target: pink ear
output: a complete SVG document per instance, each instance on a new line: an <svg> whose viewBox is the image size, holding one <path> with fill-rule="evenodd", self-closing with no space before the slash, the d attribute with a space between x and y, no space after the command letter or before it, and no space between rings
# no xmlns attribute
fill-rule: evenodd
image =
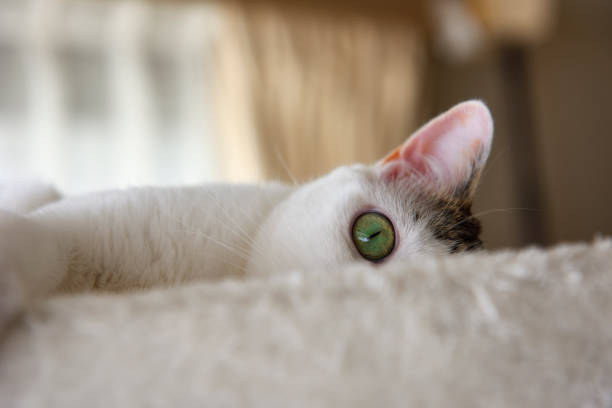
<svg viewBox="0 0 612 408"><path fill-rule="evenodd" d="M485 163L490 151L493 133L493 123L489 110L483 102L473 100L461 103L427 123L413 134L409 139L377 164L383 168L383 176L388 179L415 173L425 178L427 182L451 191L471 181Z"/></svg>

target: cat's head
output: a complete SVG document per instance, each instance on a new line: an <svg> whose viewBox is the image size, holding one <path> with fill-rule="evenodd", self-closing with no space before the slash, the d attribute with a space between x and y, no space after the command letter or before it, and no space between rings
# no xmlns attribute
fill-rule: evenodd
<svg viewBox="0 0 612 408"><path fill-rule="evenodd" d="M256 251L246 269L253 273L264 273L279 270L325 267L360 260L377 263L406 258L416 254L448 254L481 248L479 221L472 216L471 209L473 194L491 147L494 123L487 107L480 101L469 101L460 104L427 123L390 154L372 166L356 165L339 168L325 176L298 188L274 209L260 230L255 240Z"/></svg>

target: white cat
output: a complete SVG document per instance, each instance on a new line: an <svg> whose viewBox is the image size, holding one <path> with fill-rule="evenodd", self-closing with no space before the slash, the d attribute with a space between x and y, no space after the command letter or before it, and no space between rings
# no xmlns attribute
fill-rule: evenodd
<svg viewBox="0 0 612 408"><path fill-rule="evenodd" d="M55 292L98 289L115 291L172 285L188 281L280 272L298 268L324 267L356 261L380 263L393 258L407 258L416 253L443 254L480 248L480 223L471 216L472 194L491 148L493 125L489 111L481 101L469 101L460 104L426 124L398 148L376 164L341 167L321 178L297 187L274 183L257 185L216 184L176 188L141 188L60 199L22 215L7 211L0 211L0 327L28 300Z"/></svg>

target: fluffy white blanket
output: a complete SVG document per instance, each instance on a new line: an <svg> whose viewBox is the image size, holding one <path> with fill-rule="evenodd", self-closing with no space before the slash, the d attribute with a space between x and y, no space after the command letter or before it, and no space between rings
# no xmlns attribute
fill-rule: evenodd
<svg viewBox="0 0 612 408"><path fill-rule="evenodd" d="M89 295L54 298L32 307L3 336L0 351L0 407L242 407L246 406L279 407L612 407L612 240L600 240L588 245L561 246L547 251L535 249L434 259L421 259L410 264L392 263L382 267L348 266L339 270L293 272L282 276L196 285L128 295Z"/></svg>

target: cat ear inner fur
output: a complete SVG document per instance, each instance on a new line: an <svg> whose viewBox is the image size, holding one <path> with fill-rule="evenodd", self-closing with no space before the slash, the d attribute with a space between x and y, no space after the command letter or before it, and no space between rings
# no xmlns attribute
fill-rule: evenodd
<svg viewBox="0 0 612 408"><path fill-rule="evenodd" d="M493 121L489 110L483 102L473 99L459 104L425 124L388 155L377 163L384 178L389 180L401 177L416 177L425 188L436 194L463 201L470 201L485 163L490 153L493 135Z"/></svg>

